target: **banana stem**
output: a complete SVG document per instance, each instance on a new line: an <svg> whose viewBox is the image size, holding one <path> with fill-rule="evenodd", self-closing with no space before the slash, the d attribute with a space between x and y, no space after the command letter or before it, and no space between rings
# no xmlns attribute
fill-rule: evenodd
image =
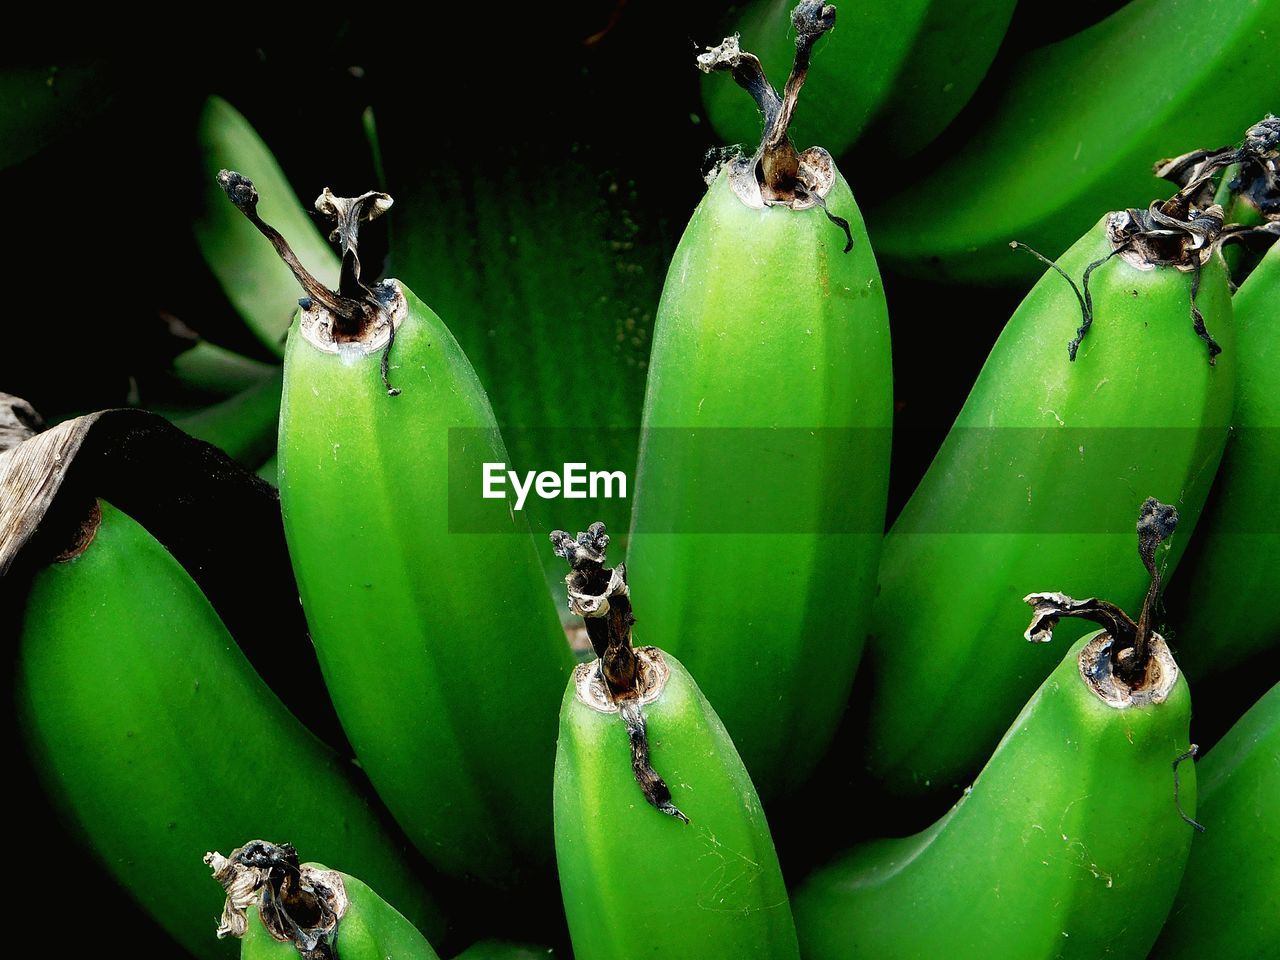
<svg viewBox="0 0 1280 960"><path fill-rule="evenodd" d="M310 273L293 252L286 239L273 227L264 221L257 212L258 195L252 180L234 171L222 170L217 176L217 181L231 201L272 245L281 259L289 268L308 297L321 305L337 317L353 325L364 323L367 309L361 302L350 299L330 290Z"/></svg>
<svg viewBox="0 0 1280 960"><path fill-rule="evenodd" d="M1280 213L1280 118L1269 115L1248 129L1238 147L1227 146L1213 150L1196 150L1178 157L1158 162L1154 169L1155 175L1179 185L1181 194L1192 198L1196 206L1205 207L1214 200L1228 210L1234 203L1245 202L1265 216L1273 217ZM1221 179L1215 193L1213 178L1219 174Z"/></svg>
<svg viewBox="0 0 1280 960"><path fill-rule="evenodd" d="M781 97L770 83L758 57L740 49L737 37L728 37L719 45L697 56L697 65L702 71L727 70L736 82L754 98L764 117L764 132L754 160L762 191L769 200L785 202L820 194L813 184L805 184L802 172L802 157L791 142L788 131L801 89L807 77L814 43L835 25L836 7L816 0L803 0L792 13L792 23L797 32L795 58Z"/></svg>
<svg viewBox="0 0 1280 960"><path fill-rule="evenodd" d="M1137 526L1140 557L1150 576L1149 586L1141 609L1134 637L1133 654L1126 665L1114 659L1118 651L1113 649L1113 663L1119 676L1132 684L1144 677L1150 656L1151 616L1161 586L1162 574L1156 563L1155 550L1176 530L1178 515L1175 508L1149 496L1142 506Z"/></svg>
<svg viewBox="0 0 1280 960"><path fill-rule="evenodd" d="M1152 613L1159 594L1162 576L1156 561L1155 551L1176 529L1178 518L1176 508L1149 497L1142 505L1137 526L1140 557L1150 576L1150 582L1137 623L1122 609L1108 601L1093 598L1078 600L1061 593L1036 593L1023 598L1034 610L1032 621L1024 636L1030 641L1040 643L1051 641L1053 629L1062 617L1073 617L1089 620L1102 626L1112 638L1110 653L1112 672L1132 688L1140 688L1146 681L1152 654Z"/></svg>
<svg viewBox="0 0 1280 960"><path fill-rule="evenodd" d="M389 195L376 191L370 191L356 198L339 198L326 187L315 204L317 210L331 220L334 226L329 239L338 243L342 256L339 293L346 298L359 299L376 304L377 300L373 290L361 281L361 266L358 254L359 223L377 218L389 208L393 201Z"/></svg>
<svg viewBox="0 0 1280 960"><path fill-rule="evenodd" d="M332 291L312 275L299 260L284 237L257 213L258 194L251 179L234 171L222 170L217 176L217 181L231 201L268 240L311 300L319 304L334 317L334 335L340 339L359 340L375 326L381 309L376 296L360 279L360 264L357 252L359 222L380 216L391 204L391 197L373 191L351 199L336 197L326 188L316 203L317 209L331 219L335 226L329 238L339 243L343 255L340 291Z"/></svg>
<svg viewBox="0 0 1280 960"><path fill-rule="evenodd" d="M638 688L638 666L633 648L631 628L634 621L626 578L625 564L611 570L604 567L609 539L603 523L597 522L575 539L564 531L552 531L551 536L556 554L571 562L572 571L567 577L571 610L583 618L593 649L600 661L602 675L613 699L620 700L634 696Z"/></svg>
<svg viewBox="0 0 1280 960"><path fill-rule="evenodd" d="M604 567L609 540L604 523L596 522L575 538L565 531L555 530L550 535L556 555L568 560L573 570L566 577L571 611L584 619L588 634L599 661L599 674L610 702L616 707L627 729L633 774L648 802L661 812L687 823L688 819L672 802L670 790L651 764L641 697L646 685L641 663L633 645L632 626L635 621L626 580L625 564L611 569Z"/></svg>
<svg viewBox="0 0 1280 960"><path fill-rule="evenodd" d="M797 157L794 148L790 145L788 132L800 91L807 77L812 55L813 45L835 25L836 8L819 0L803 0L792 13L792 23L797 32L796 51L791 70L785 85L780 107L773 123L766 127L762 141L762 148L767 154L786 145L792 158Z"/></svg>
<svg viewBox="0 0 1280 960"><path fill-rule="evenodd" d="M342 877L335 872L300 865L297 852L291 844L278 845L262 840L254 840L233 851L228 858L214 851L205 855L204 861L213 871L214 879L225 889L226 900L217 936L242 938L247 932L249 906L258 906L261 921L277 940L291 942L304 960L336 960L334 942L339 924L348 907L348 899Z"/></svg>

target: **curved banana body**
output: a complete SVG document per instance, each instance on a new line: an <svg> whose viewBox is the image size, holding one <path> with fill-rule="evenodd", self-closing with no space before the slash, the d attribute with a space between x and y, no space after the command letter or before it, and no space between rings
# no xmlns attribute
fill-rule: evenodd
<svg viewBox="0 0 1280 960"><path fill-rule="evenodd" d="M646 598L640 636L660 637L700 678L764 797L801 782L830 741L846 702L862 649L886 507L892 400L889 329L883 289L854 199L838 173L826 206L852 225L853 249L843 253L845 238L817 209L750 208L738 198L723 170L695 212L675 254L658 312L648 381L628 558L636 588ZM761 698L758 687L766 674L776 695Z"/></svg>
<svg viewBox="0 0 1280 960"><path fill-rule="evenodd" d="M995 58L1011 22L1017 0L932 0L913 40L909 54L877 110L872 124L860 142L870 151L901 157L915 154L937 138L971 99ZM851 9L856 17L862 4Z"/></svg>
<svg viewBox="0 0 1280 960"><path fill-rule="evenodd" d="M641 956L691 960L733 957L745 960L795 960L798 955L790 906L767 823L752 783L724 727L681 663L652 647L641 650L670 673L659 693L643 705L653 765L664 776L689 823L662 814L645 802L628 761L630 747L627 727L617 712L579 694L596 669L595 663L581 665L564 695L555 768L555 833L560 882L575 955L579 960L629 960Z"/></svg>
<svg viewBox="0 0 1280 960"><path fill-rule="evenodd" d="M1172 569L1205 501L1230 423L1236 356L1230 300L1222 258L1215 252L1203 268L1197 303L1222 352L1213 366L1190 321L1191 276L1172 267L1140 270L1118 256L1094 271L1090 284L1096 319L1072 363L1065 348L1082 319L1072 288L1052 270L1032 289L1009 320L936 458L885 539L865 670L871 671L867 759L871 772L892 792L905 795L960 787L968 782L1047 671L1042 655L1022 640L1023 612L1017 598L1051 583L1070 582L1076 595L1108 595L1135 607L1146 587L1146 575L1132 563L1131 514L1148 493L1176 506L1182 519L1167 562ZM1064 255L1059 264L1073 277L1111 250L1102 222Z"/></svg>
<svg viewBox="0 0 1280 960"><path fill-rule="evenodd" d="M1210 956L1235 957L1264 957L1280 943L1280 914L1275 909L1275 896L1280 884L1280 820L1274 815L1280 791L1280 687L1274 685L1197 764L1199 799L1197 818L1206 829L1195 837L1183 881L1162 935L1151 955L1154 960L1172 960Z"/></svg>
<svg viewBox="0 0 1280 960"><path fill-rule="evenodd" d="M1186 683L1169 657L1173 677L1163 701L1114 705L1100 698L1085 680L1085 650L1110 638L1099 634L1077 643L1023 709L970 789L943 819L916 836L868 843L808 879L795 894L796 922L805 956L829 960L873 957L877 960L918 960L923 957L996 960L1115 957L1142 960L1155 939L1176 893L1192 841L1192 829L1176 807L1171 762L1188 749L1190 698ZM1181 807L1193 816L1196 778L1189 764L1181 767ZM974 684L989 682L979 673Z"/></svg>
<svg viewBox="0 0 1280 960"><path fill-rule="evenodd" d="M267 380L278 372L278 365L250 358L205 340L200 340L195 345L176 356L172 362L173 375L182 386L198 394L210 395L218 399L227 399Z"/></svg>
<svg viewBox="0 0 1280 960"><path fill-rule="evenodd" d="M1275 523L1273 506L1280 498L1280 369L1280 245L1275 243L1232 298L1237 330L1237 381L1233 427L1204 517L1168 596L1168 620L1175 628L1171 641L1192 679L1229 668L1280 644L1280 615L1267 604L1240 603L1239 597L1268 597L1280 590L1280 528ZM1185 646L1178 643L1179 636L1191 638Z"/></svg>
<svg viewBox="0 0 1280 960"><path fill-rule="evenodd" d="M311 634L332 700L362 767L395 817L424 855L442 870L504 884L518 882L520 865L549 864L552 855L551 792L556 708L572 661L526 527L504 510L505 529L497 533L450 532L483 506L480 498L450 501L451 453L476 461L508 461L486 397L457 342L435 314L395 280L381 286L402 304L388 373L402 394L389 398L378 373L383 343L325 344L310 332L324 325L320 306L304 311L288 343L279 445L279 486L286 534Z"/></svg>
<svg viewBox="0 0 1280 960"><path fill-rule="evenodd" d="M248 387L235 395L201 410L174 419L174 424L188 434L212 444L249 469L257 468L270 459L276 447L283 375L277 367L275 372L259 383Z"/></svg>
<svg viewBox="0 0 1280 960"><path fill-rule="evenodd" d="M32 583L21 628L17 697L22 732L50 793L118 881L186 950L205 959L229 955L211 936L210 923L219 910L214 888L191 866L204 851L264 829L291 836L374 878L400 908L429 930L442 931L441 917L350 777L343 762L309 733L259 679L202 593L174 558L132 519L103 502L97 533L79 557L39 570Z"/></svg>
<svg viewBox="0 0 1280 960"><path fill-rule="evenodd" d="M878 257L901 273L987 285L1020 283L1035 276L1031 259L1009 253L1008 242L1018 239L1053 257L1066 249L1102 210L1143 205L1164 192L1150 168L1154 158L1177 156L1190 144L1234 143L1240 131L1280 103L1280 75L1274 69L1275 37L1280 35L1280 3L1275 0L1221 0L1208 5L1191 0L1135 0L1094 27L1029 54L1011 67L1012 80L955 156L922 179L908 178L900 191L867 211Z"/></svg>

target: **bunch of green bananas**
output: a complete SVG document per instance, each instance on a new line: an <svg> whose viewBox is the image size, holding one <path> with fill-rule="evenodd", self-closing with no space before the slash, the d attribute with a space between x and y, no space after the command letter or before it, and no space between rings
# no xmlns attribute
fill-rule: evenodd
<svg viewBox="0 0 1280 960"><path fill-rule="evenodd" d="M242 328L235 337L191 340L148 405L183 432L210 482L172 495L193 513L246 490L273 523L241 534L243 552L279 553L311 645L286 648L301 680L284 685L226 600L235 565L221 540L201 553L151 510L117 499L143 461L163 487L184 480L146 429L120 430L106 443L69 421L42 432L30 407L0 394L0 571L15 629L14 703L24 751L52 808L107 875L189 956L320 960L842 958L1271 956L1278 944L1280 619L1265 601L1280 586L1275 363L1280 345L1280 131L1274 108L1280 0L1132 0L1083 31L1030 52L1005 42L1014 0L904 0L851 7L756 0L726 13L741 31L698 54L708 118L724 137L760 145L721 155L678 243L620 252L605 200L564 182L540 153L515 182L454 157L419 177L389 250L404 279L376 279L367 223L400 214L388 193L322 194L307 212L265 141L226 99L208 97L197 122L204 188L190 235ZM926 274L959 300L978 286L1023 288L924 476L894 477L894 358L931 317L895 313L902 277ZM564 441L520 431L540 419L625 462L631 502L579 504L623 531L626 562L611 566L604 521L574 536L476 487L479 469L560 453ZM32 164L96 104L79 69L60 107L27 69L0 74L27 140L6 146L0 165ZM617 309L654 325L592 368L602 328ZM520 250L506 268L466 271L497 236ZM869 155L921 174L877 182ZM588 181L599 159L583 154L563 168ZM1043 648L1056 630L1073 643L1061 660ZM464 213L433 182L471 196ZM547 592L555 556L570 573ZM1098 78L1079 103L1077 77Z"/></svg>

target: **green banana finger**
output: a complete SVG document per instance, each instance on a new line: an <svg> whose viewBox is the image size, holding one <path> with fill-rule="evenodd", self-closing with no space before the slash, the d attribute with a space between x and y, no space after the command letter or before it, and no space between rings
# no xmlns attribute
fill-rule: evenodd
<svg viewBox="0 0 1280 960"><path fill-rule="evenodd" d="M175 425L190 435L214 445L250 469L260 466L271 456L276 447L283 375L278 369L269 378L224 401L194 413L174 419Z"/></svg>
<svg viewBox="0 0 1280 960"><path fill-rule="evenodd" d="M253 359L207 341L199 341L190 349L179 354L172 362L173 372L178 382L196 392L215 394L228 398L268 379L277 372L277 365Z"/></svg>
<svg viewBox="0 0 1280 960"><path fill-rule="evenodd" d="M300 864L296 850L289 844L277 845L259 839L234 850L228 858L212 852L204 858L227 895L217 937L231 936L242 940L241 960L288 960L302 956L306 960L439 960L437 953L408 920L359 879L314 863Z"/></svg>
<svg viewBox="0 0 1280 960"><path fill-rule="evenodd" d="M1266 604L1240 603L1241 596L1267 597L1280 590L1280 531L1276 527L1272 509L1280 496L1280 479L1275 468L1280 459L1280 244L1274 244L1233 298L1238 354L1233 436L1227 445L1204 518L1169 597L1169 621L1179 628L1172 639L1181 663L1193 679L1226 670L1280 643L1280 616ZM1180 637L1189 638L1184 650Z"/></svg>
<svg viewBox="0 0 1280 960"><path fill-rule="evenodd" d="M1077 643L1023 709L972 786L943 818L915 837L868 842L811 877L794 894L797 926L804 955L825 960L874 957L878 960L916 960L923 957L996 960L1115 957L1141 960L1155 939L1174 898L1192 841L1192 827L1183 819L1195 812L1195 773L1183 766L1176 794L1171 762L1188 750L1190 699L1188 687L1160 635L1143 631L1149 620L1149 598L1138 625L1105 601L1074 601L1060 593L1029 596L1037 617L1027 635L1045 641L1060 616L1084 616L1108 626ZM1148 569L1155 570L1154 540L1143 550ZM988 637L992 646L1012 639L996 632ZM989 678L976 671L971 683L986 684Z"/></svg>
<svg viewBox="0 0 1280 960"><path fill-rule="evenodd" d="M310 631L335 708L365 772L392 813L426 857L443 870L505 885L520 883L523 869L551 864L551 797L555 712L571 659L529 535L518 514L503 510L499 534L454 532L481 503L450 500L454 451L478 463L508 461L486 397L466 357L440 319L397 280L369 288L360 279L355 226L391 205L384 193L345 201L326 192L317 204L336 218L345 247L342 291L330 291L295 265L308 297L287 345L279 443L279 485L285 530ZM283 239L257 216L254 185L236 173L219 174L230 198L296 264Z"/></svg>
<svg viewBox="0 0 1280 960"><path fill-rule="evenodd" d="M1153 960L1205 957L1265 957L1280 941L1280 912L1276 912L1274 898L1280 882L1280 821L1274 816L1276 799L1280 794L1280 685L1273 686L1196 765L1199 791L1197 818L1206 828L1194 838L1184 878L1168 920L1151 955Z"/></svg>
<svg viewBox="0 0 1280 960"><path fill-rule="evenodd" d="M34 574L21 625L16 694L22 731L46 788L119 882L185 948L199 957L227 957L210 936L207 922L218 911L214 891L191 865L202 849L229 844L249 830L266 829L294 836L368 875L426 930L441 931L441 916L338 759L293 717L254 672L200 590L168 552L128 516L102 502L99 522L79 553Z"/></svg>
<svg viewBox="0 0 1280 960"><path fill-rule="evenodd" d="M1043 662L1032 650L1011 644L992 646L989 637L1014 635L1020 612L1007 598L1068 577L1085 593L1115 595L1132 606L1145 587L1129 563L1132 547L1126 530L1137 490L1150 490L1183 513L1183 531L1166 560L1172 568L1198 518L1223 448L1231 413L1236 356L1230 299L1221 255L1183 232L1181 265L1152 265L1164 255L1147 248L1155 234L1135 228L1151 212L1125 211L1104 217L1054 267L1079 278L1089 271L1087 297L1051 269L1022 301L1001 334L941 449L884 541L866 667L870 675L866 747L869 770L895 794L955 789L968 781L1045 674ZM1193 231L1221 214L1220 207L1182 212ZM1154 213L1174 219L1179 203L1157 205ZM948 610L946 618L921 617L920 610ZM1193 305L1203 319L1198 337L1192 315Z"/></svg>
<svg viewBox="0 0 1280 960"><path fill-rule="evenodd" d="M683 960L729 957L781 960L799 958L790 906L764 813L749 777L725 729L681 663L656 647L632 648L632 611L625 567L605 568L608 537L601 522L574 538L561 530L551 534L556 550L573 568L567 578L571 611L583 617L598 659L578 666L563 698L555 767L555 842L561 889L575 956L580 960L627 960L641 955Z"/></svg>
<svg viewBox="0 0 1280 960"><path fill-rule="evenodd" d="M265 188L263 215L270 222L278 224L321 283L334 287L339 277L339 261L299 201L268 147L239 112L220 97L212 96L206 101L199 123L198 137L201 147L206 195L200 214L194 221L195 238L202 254L227 297L252 332L271 353L282 356L285 335L297 310L298 293L296 281L288 268L262 244L254 228L226 204L225 195L216 187L215 176L221 169L239 169Z"/></svg>
<svg viewBox="0 0 1280 960"><path fill-rule="evenodd" d="M886 508L892 399L889 329L882 285L853 196L825 150L814 147L798 155L787 138L786 122L804 77L811 46L834 21L834 8L806 2L795 12L804 36L784 101L733 38L698 58L702 70L730 69L770 115L758 155L725 164L695 212L671 264L657 317L647 388L628 557L647 599L646 626L699 677L763 795L774 796L804 780L835 732L861 652ZM775 696L760 697L761 663L766 663ZM819 653L824 666L819 677L810 667ZM833 572L843 587L830 590Z"/></svg>
<svg viewBox="0 0 1280 960"><path fill-rule="evenodd" d="M878 109L873 123L860 140L870 153L902 157L916 153L939 136L973 96L992 63L1012 20L1017 0L931 0L908 55ZM862 45L880 39L872 37L861 40Z"/></svg>
<svg viewBox="0 0 1280 960"><path fill-rule="evenodd" d="M1275 36L1280 35L1280 3L1275 0L1223 0L1208 5L1190 0L1135 0L1105 20L1073 37L1032 52L1010 67L1012 79L955 155L922 179L907 179L900 191L868 210L868 221L879 257L904 273L984 284L1015 284L1033 276L1033 264L1008 252L1008 241L1019 239L1052 256L1066 249L1102 209L1143 205L1160 195L1159 181L1151 174L1151 158L1174 156L1189 143L1225 143L1280 100L1280 77L1273 68Z"/></svg>

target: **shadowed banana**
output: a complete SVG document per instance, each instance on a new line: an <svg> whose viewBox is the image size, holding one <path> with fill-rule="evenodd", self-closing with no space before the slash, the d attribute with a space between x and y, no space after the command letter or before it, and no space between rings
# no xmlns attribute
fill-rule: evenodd
<svg viewBox="0 0 1280 960"><path fill-rule="evenodd" d="M441 915L410 870L401 850L354 784L344 763L299 723L255 673L196 584L172 556L131 518L104 502L78 550L34 574L21 627L16 693L21 730L49 792L118 881L184 947L199 957L226 957L209 934L208 921L218 911L213 889L191 866L200 849L230 844L257 828L304 839L310 847L363 872L425 929L442 931Z"/></svg>

